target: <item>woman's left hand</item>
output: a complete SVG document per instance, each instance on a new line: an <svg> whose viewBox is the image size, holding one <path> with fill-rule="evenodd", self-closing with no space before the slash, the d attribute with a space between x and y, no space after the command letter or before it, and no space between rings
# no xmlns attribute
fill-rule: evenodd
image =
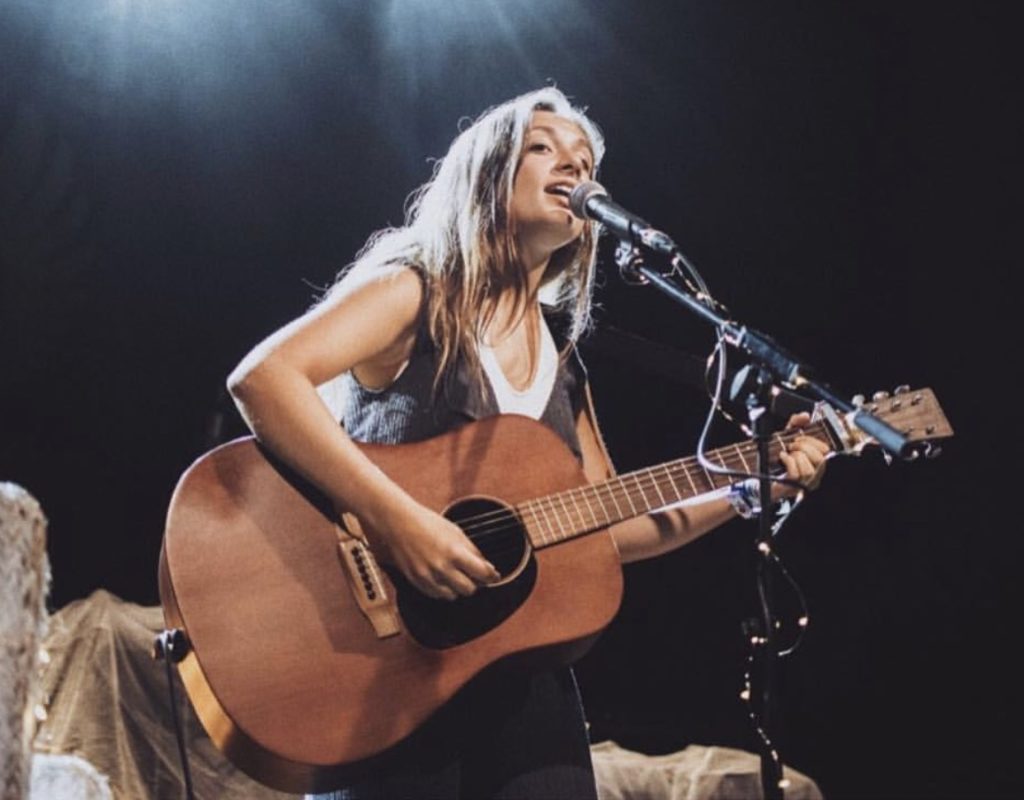
<svg viewBox="0 0 1024 800"><path fill-rule="evenodd" d="M825 472L826 458L831 449L826 442L811 436L797 436L794 440L788 442L779 454L780 461L786 469L786 479L800 483L807 490L815 490L820 483ZM803 428L810 424L811 418L808 412L792 415L788 422L787 431ZM775 482L773 489L773 497L777 499L794 496L799 490L794 486Z"/></svg>

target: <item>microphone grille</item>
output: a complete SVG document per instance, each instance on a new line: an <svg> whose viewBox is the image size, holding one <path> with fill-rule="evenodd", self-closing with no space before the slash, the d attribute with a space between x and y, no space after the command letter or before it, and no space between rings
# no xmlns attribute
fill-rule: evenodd
<svg viewBox="0 0 1024 800"><path fill-rule="evenodd" d="M588 202L592 197L600 195L607 196L608 192L601 184L595 181L586 181L577 185L571 192L569 196L569 203L572 213L580 219L586 219L590 218L586 207Z"/></svg>

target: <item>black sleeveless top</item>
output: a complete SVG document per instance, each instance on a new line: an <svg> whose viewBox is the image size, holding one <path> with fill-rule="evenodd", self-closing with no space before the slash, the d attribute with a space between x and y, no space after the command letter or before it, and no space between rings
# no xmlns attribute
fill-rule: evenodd
<svg viewBox="0 0 1024 800"><path fill-rule="evenodd" d="M434 384L437 361L436 349L425 327L421 325L408 364L388 387L378 390L365 387L349 372L342 377L346 403L341 422L349 436L360 442L390 444L420 441L446 432L467 422L500 413L494 393L485 374L482 394L462 358L449 370L435 391ZM563 439L578 459L582 459L575 423L583 401L586 372L574 347L567 356L561 358L548 402L540 419ZM560 352L565 341L560 318L545 311L545 317Z"/></svg>

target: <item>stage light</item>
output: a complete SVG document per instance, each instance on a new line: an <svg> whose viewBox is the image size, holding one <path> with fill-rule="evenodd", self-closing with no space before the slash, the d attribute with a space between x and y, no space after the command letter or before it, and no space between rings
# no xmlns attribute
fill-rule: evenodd
<svg viewBox="0 0 1024 800"><path fill-rule="evenodd" d="M53 0L44 4L30 0L11 0L11 14L35 21L25 27L46 30L47 86L68 93L66 100L89 116L118 120L155 118L172 108L186 124L202 127L242 124L263 125L267 117L298 118L294 87L317 64L327 64L337 75L357 74L359 59L346 40L345 18L328 12L339 7L314 0L286 0L258 3L234 0Z"/></svg>
<svg viewBox="0 0 1024 800"><path fill-rule="evenodd" d="M465 71L470 65L487 63L480 57L488 52L499 57L492 59L507 69L514 63L516 71L524 71L533 82L540 83L543 79L522 42L531 40L530 27L536 23L541 6L534 0L523 0L501 3L490 0L449 0L445 3L426 0L393 0L379 18L382 42L386 56L393 68L399 68L405 91L411 95L423 88L440 85L456 76L463 81L472 77Z"/></svg>

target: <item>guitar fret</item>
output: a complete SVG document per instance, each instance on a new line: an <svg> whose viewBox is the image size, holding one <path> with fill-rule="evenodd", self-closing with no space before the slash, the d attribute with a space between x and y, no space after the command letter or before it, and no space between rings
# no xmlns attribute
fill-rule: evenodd
<svg viewBox="0 0 1024 800"><path fill-rule="evenodd" d="M742 448L739 443L735 443L734 447L738 455L743 466L743 470L748 473L752 472L744 456Z"/></svg>
<svg viewBox="0 0 1024 800"><path fill-rule="evenodd" d="M693 496L697 496L700 494L694 481L689 468L685 461L680 462L692 490Z"/></svg>
<svg viewBox="0 0 1024 800"><path fill-rule="evenodd" d="M599 492L595 486L588 486L583 489L583 493L585 501L593 519L596 527L601 527L609 524L610 517L609 516Z"/></svg>
<svg viewBox="0 0 1024 800"><path fill-rule="evenodd" d="M598 504L599 504L602 516L602 521L598 525L599 528L607 525L612 521L604 502L601 497L600 493L596 487L590 487L589 491Z"/></svg>
<svg viewBox="0 0 1024 800"><path fill-rule="evenodd" d="M570 512L570 522L575 523L571 526L575 529L577 529L585 527L584 518L576 499L574 490L564 493L568 495L573 507L575 515L575 522L572 513L574 512Z"/></svg>
<svg viewBox="0 0 1024 800"><path fill-rule="evenodd" d="M541 516L539 512L537 503L528 503L522 507L523 512L528 512L534 515L534 526L537 530L537 544L545 545L548 543L548 539L541 524Z"/></svg>
<svg viewBox="0 0 1024 800"><path fill-rule="evenodd" d="M717 455L720 466L724 469L731 471L731 469L725 460L724 453L724 449L719 449L713 452ZM720 476L723 477L728 477L726 476Z"/></svg>
<svg viewBox="0 0 1024 800"><path fill-rule="evenodd" d="M711 475L702 463L698 462L698 465L703 473L706 479L709 486L709 491L716 489L714 482Z"/></svg>
<svg viewBox="0 0 1024 800"><path fill-rule="evenodd" d="M600 518L597 519L598 527L602 528L611 522L611 517L606 506L600 492L592 486L589 490L591 499L596 503L601 513Z"/></svg>
<svg viewBox="0 0 1024 800"><path fill-rule="evenodd" d="M667 463L663 468L669 480L676 498L676 500L682 500L683 496L678 487L672 475L672 472L670 467Z"/></svg>
<svg viewBox="0 0 1024 800"><path fill-rule="evenodd" d="M583 501L583 507L590 511L590 518L596 522L598 517L594 516L594 511L590 506L590 504L587 500L587 493L581 489L577 490L573 489L572 492L573 495L579 495L581 500ZM587 517L581 513L580 516L580 528L589 529L592 525L587 521ZM571 502L579 508L579 504L575 500L574 496Z"/></svg>
<svg viewBox="0 0 1024 800"><path fill-rule="evenodd" d="M654 474L652 469L648 468L646 471L650 476L654 484L655 489L658 495L661 507L668 505L658 483L658 481Z"/></svg>
<svg viewBox="0 0 1024 800"><path fill-rule="evenodd" d="M538 526L539 534L542 544L547 544L549 535L553 536L553 530L551 523L543 509L543 504L542 503L531 503L530 507L533 512L535 519L543 520L548 529L548 533L545 533L542 527Z"/></svg>
<svg viewBox="0 0 1024 800"><path fill-rule="evenodd" d="M596 518L591 507L590 506L587 497L586 492L582 489L575 490L581 502L583 508L589 516L591 522L587 522L587 518L585 515L583 519L584 524L589 530L596 521Z"/></svg>
<svg viewBox="0 0 1024 800"><path fill-rule="evenodd" d="M621 520L627 518L623 514L621 509L616 498L614 488L611 488L608 493L611 500L615 508L617 519Z"/></svg>
<svg viewBox="0 0 1024 800"><path fill-rule="evenodd" d="M787 452L787 447L785 441L780 433L776 433L774 436L778 443L779 449L779 453ZM776 461L779 457L777 453L775 456Z"/></svg>
<svg viewBox="0 0 1024 800"><path fill-rule="evenodd" d="M560 502L562 502L559 495L557 494L548 498L551 509L559 528L560 538L565 538L565 529L563 525L561 516L554 503L554 498L558 497Z"/></svg>
<svg viewBox="0 0 1024 800"><path fill-rule="evenodd" d="M630 491L626 487L623 479L620 478L616 481L625 493L626 498L629 503L631 510L633 516L637 515L639 513L633 501Z"/></svg>
<svg viewBox="0 0 1024 800"><path fill-rule="evenodd" d="M600 527L598 518L589 500L588 493L584 487L580 492L585 505L590 514L594 528Z"/></svg>
<svg viewBox="0 0 1024 800"><path fill-rule="evenodd" d="M545 510L542 503L540 507L544 514L544 518L548 528L548 538L550 543L558 542L558 535L555 526L558 520L556 515L553 514L553 509Z"/></svg>
<svg viewBox="0 0 1024 800"><path fill-rule="evenodd" d="M631 474L637 486L644 511L650 510L651 505L647 500L646 496L644 493L642 484L640 482L638 472L631 473Z"/></svg>

